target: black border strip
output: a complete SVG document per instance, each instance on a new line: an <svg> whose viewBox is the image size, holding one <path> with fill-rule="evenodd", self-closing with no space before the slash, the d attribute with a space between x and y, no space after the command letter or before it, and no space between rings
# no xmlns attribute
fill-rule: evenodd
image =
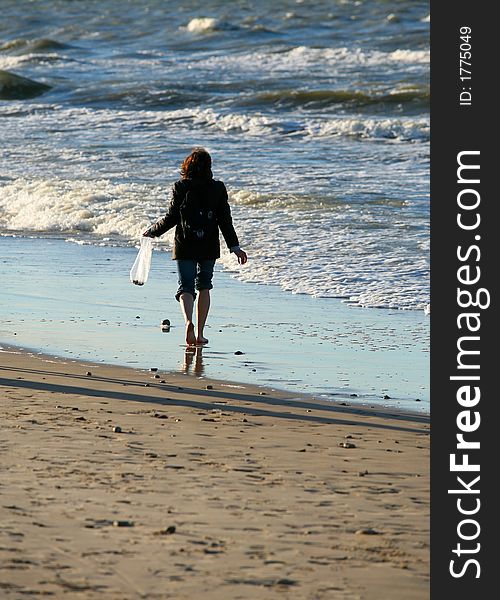
<svg viewBox="0 0 500 600"><path fill-rule="evenodd" d="M500 106L496 101L498 48L494 40L500 33L487 2L446 2L435 0L431 8L431 415L432 431L431 454L431 598L435 600L450 597L454 600L497 597L496 586L496 531L498 527L495 487L497 480L496 462L500 437L497 405L500 401L494 385L495 363L500 354L496 348L499 332L496 307L499 275L495 205L499 204L498 193L492 185L498 169L494 162L499 153L497 116ZM466 71L460 72L460 51L465 61L461 66L470 72L470 80ZM468 446L456 448L461 438ZM453 471L450 463L454 459L458 469ZM467 470L466 461L476 470ZM466 305L477 300L478 306ZM465 166L457 174L461 162Z"/></svg>

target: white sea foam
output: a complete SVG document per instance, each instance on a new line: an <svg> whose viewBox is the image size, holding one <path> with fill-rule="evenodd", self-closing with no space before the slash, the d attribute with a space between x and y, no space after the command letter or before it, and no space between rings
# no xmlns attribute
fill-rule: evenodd
<svg viewBox="0 0 500 600"><path fill-rule="evenodd" d="M342 47L334 48L314 48L306 46L299 46L291 49L279 49L272 51L259 51L247 53L240 53L216 55L206 59L201 59L196 63L199 68L214 70L227 70L244 69L245 73L259 74L268 76L269 73L313 71L327 70L332 73L331 69L345 67L351 68L356 65L375 66L403 63L407 67L414 65L427 65L430 60L430 50L422 50L399 49L389 52Z"/></svg>
<svg viewBox="0 0 500 600"><path fill-rule="evenodd" d="M424 118L339 118L330 119L308 118L301 120L278 117L272 117L258 113L250 114L222 113L209 109L195 109L191 115L195 123L226 132L239 131L256 136L273 134L300 135L313 137L346 136L375 139L391 139L403 141L429 140L430 128L428 119ZM182 116L187 116L185 111Z"/></svg>
<svg viewBox="0 0 500 600"><path fill-rule="evenodd" d="M374 214L366 211L353 230L349 210L341 209L326 212L306 210L299 197L281 198L242 189L233 191L230 197L236 229L250 256L248 264L236 274L242 280L277 285L288 291L324 297L340 297L352 304L375 307L423 309L428 305L428 262L426 252L414 253L415 240L409 242L408 233L404 227L383 231L384 223ZM114 184L109 181L29 180L20 179L0 187L0 227L4 230L28 232L62 232L73 242L84 240L104 245L135 244L144 228L163 214L166 204L166 193L151 186L136 184ZM221 264L234 271L234 257L224 250ZM172 230L159 243L159 247L170 248L173 240ZM426 238L424 218L421 218L422 238Z"/></svg>
<svg viewBox="0 0 500 600"><path fill-rule="evenodd" d="M61 121L72 122L72 127L83 131L103 127L114 127L122 129L126 126L135 129L136 126L147 127L152 135L151 130L175 125L176 129L192 129L195 125L226 133L241 133L252 136L272 135L301 136L312 138L319 138L335 136L347 136L362 139L385 139L403 141L428 141L430 133L430 124L427 118L402 117L398 118L380 118L359 116L334 118L300 115L293 118L282 115L266 115L259 112L248 111L240 113L219 111L209 108L189 108L159 111L145 111L137 112L106 109L73 108L67 109L53 105L48 111L46 105L31 104L28 108L20 103L11 103L0 110L0 116L6 116L19 110L29 110L24 122L29 125L32 121L38 127L42 124L47 129L58 126Z"/></svg>
<svg viewBox="0 0 500 600"><path fill-rule="evenodd" d="M0 188L0 225L1 229L28 232L85 232L101 237L110 235L133 239L137 238L150 221L147 217L148 211L153 212L158 210L162 204L160 197L155 198L155 189L150 186L135 184L114 184L107 180L77 181L59 179L41 180L18 179ZM151 199L147 205L143 200L144 196Z"/></svg>
<svg viewBox="0 0 500 600"><path fill-rule="evenodd" d="M194 33L202 33L212 31L217 27L218 23L217 19L208 17L198 17L193 19L187 24L186 28L189 32Z"/></svg>

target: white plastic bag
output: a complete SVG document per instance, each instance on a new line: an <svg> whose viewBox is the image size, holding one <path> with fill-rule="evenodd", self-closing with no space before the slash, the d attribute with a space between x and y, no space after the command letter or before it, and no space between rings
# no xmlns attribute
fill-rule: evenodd
<svg viewBox="0 0 500 600"><path fill-rule="evenodd" d="M130 280L137 285L143 285L147 281L150 270L153 246L153 242L150 237L142 236L140 242L140 249L130 272Z"/></svg>

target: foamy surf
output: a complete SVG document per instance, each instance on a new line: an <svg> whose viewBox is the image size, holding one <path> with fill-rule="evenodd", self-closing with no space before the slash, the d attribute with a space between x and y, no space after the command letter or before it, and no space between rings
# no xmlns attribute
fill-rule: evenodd
<svg viewBox="0 0 500 600"><path fill-rule="evenodd" d="M186 26L187 31L194 33L203 33L213 31L217 28L218 23L217 19L208 17L198 17L192 19Z"/></svg>
<svg viewBox="0 0 500 600"><path fill-rule="evenodd" d="M317 212L307 197L271 195L264 195L247 190L234 190L231 194L235 223L251 257L244 269L238 271L237 277L242 280L278 285L286 291L322 297L339 297L351 304L369 307L398 308L423 310L428 303L428 260L425 245L419 257L414 256L414 249L405 230L391 232L391 240L387 241L379 226L361 231L344 212L342 203L332 204L328 212ZM61 233L70 241L91 243L109 245L135 245L142 231L165 211L168 190L140 184L114 184L107 180L90 181L51 180L39 181L18 180L0 187L0 226L5 231L31 233ZM226 269L234 270L234 258L225 251L221 260ZM379 218L368 204L365 210L365 220L378 224ZM173 233L172 229L158 245L166 250L172 247ZM328 260L321 260L321 248L327 249ZM359 253L359 247L370 248L370 253ZM425 236L425 224L422 220L422 236ZM353 265L352 256L358 257ZM286 255L286 267L282 262Z"/></svg>

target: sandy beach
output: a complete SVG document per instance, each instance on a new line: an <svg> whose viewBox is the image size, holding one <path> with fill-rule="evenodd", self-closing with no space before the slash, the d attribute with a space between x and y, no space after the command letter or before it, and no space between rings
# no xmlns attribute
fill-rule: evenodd
<svg viewBox="0 0 500 600"><path fill-rule="evenodd" d="M7 599L34 596L95 599L176 598L238 599L269 598L423 600L429 596L429 419L424 415L348 406L246 384L239 385L192 376L58 359L7 348L1 354L2 475L1 480L0 594Z"/></svg>

